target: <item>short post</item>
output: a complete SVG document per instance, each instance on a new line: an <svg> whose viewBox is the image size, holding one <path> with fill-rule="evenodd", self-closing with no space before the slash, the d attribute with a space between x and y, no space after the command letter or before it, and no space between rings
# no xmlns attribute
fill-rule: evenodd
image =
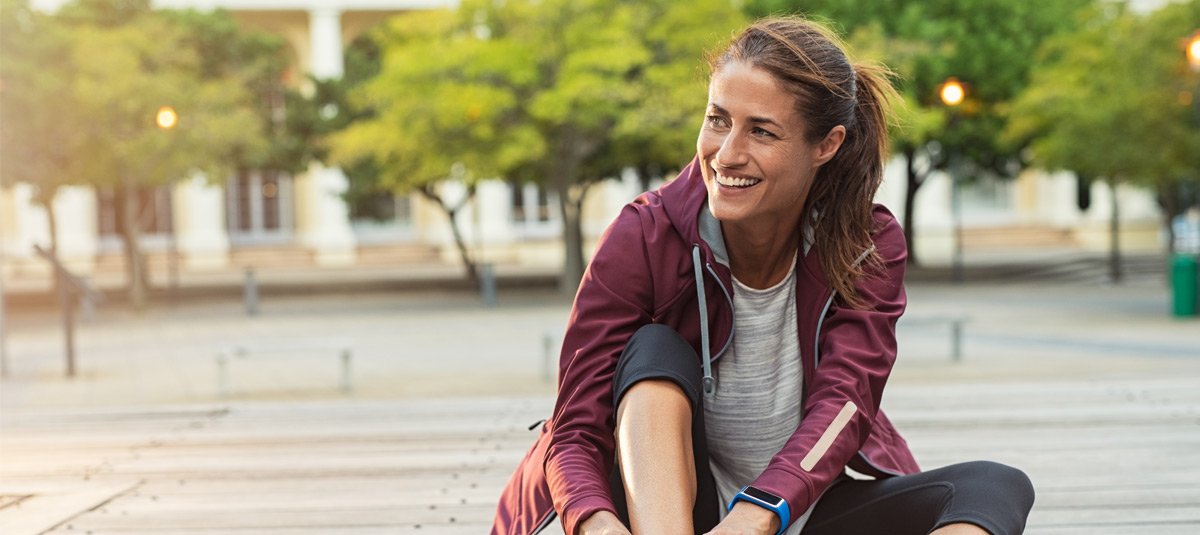
<svg viewBox="0 0 1200 535"><path fill-rule="evenodd" d="M218 354L216 359L217 367L217 374L218 396L223 399L228 397L229 392L228 383L228 373L227 369L228 363L228 354L223 351Z"/></svg>
<svg viewBox="0 0 1200 535"><path fill-rule="evenodd" d="M245 269L245 277L243 297L244 297L244 304L247 315L253 316L258 314L259 306L259 298L257 285L254 270L251 266Z"/></svg>
<svg viewBox="0 0 1200 535"><path fill-rule="evenodd" d="M352 355L350 347L344 347L340 353L341 363L341 378L340 389L343 394L350 394L352 389L351 382L351 363Z"/></svg>
<svg viewBox="0 0 1200 535"><path fill-rule="evenodd" d="M548 331L543 334L543 370L542 377L544 383L549 383L553 380L552 373L554 346L554 336Z"/></svg>
<svg viewBox="0 0 1200 535"><path fill-rule="evenodd" d="M962 321L957 319L951 321L952 337L952 357L954 362L961 362L962 358L962 334L963 328Z"/></svg>
<svg viewBox="0 0 1200 535"><path fill-rule="evenodd" d="M59 298L63 321L66 358L66 377L74 377L76 369L74 339L74 307L71 296L71 290L68 286L68 282L63 271L56 266L55 272L58 282Z"/></svg>
<svg viewBox="0 0 1200 535"><path fill-rule="evenodd" d="M496 283L493 264L489 263L482 263L479 267L480 288L482 300L486 309L496 307Z"/></svg>

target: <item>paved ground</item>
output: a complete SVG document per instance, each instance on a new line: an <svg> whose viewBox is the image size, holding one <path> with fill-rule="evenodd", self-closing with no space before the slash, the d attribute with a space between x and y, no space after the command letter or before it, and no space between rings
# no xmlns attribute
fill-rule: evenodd
<svg viewBox="0 0 1200 535"><path fill-rule="evenodd" d="M103 307L77 332L79 376L65 379L60 328L53 310L9 312L9 377L0 382L0 474L9 488L0 488L0 526L25 526L13 533L153 533L206 531L220 533L336 532L379 533L421 529L437 533L478 533L485 523L499 485L530 439L522 426L548 410L553 389L545 349L558 346L570 300L549 290L503 291L497 308L487 309L470 292L435 290L267 296L258 315L247 316L235 294L135 312ZM901 355L886 402L928 465L972 457L993 458L1023 464L1048 491L1036 517L1039 533L1131 532L1152 524L1161 532L1188 533L1200 528L1200 497L1193 487L1200 459L1200 320L1170 318L1167 289L1158 277L1143 275L1119 287L1080 279L958 285L924 282L910 284L910 309L900 328ZM228 397L221 397L215 356L234 345L289 348L283 353L253 353L228 364ZM948 326L934 318L966 318L962 362L952 361ZM351 394L340 392L340 360L335 348L344 342L352 345ZM415 494L396 482L435 485L441 498ZM418 506L395 509L387 504L416 499ZM297 505L279 504L279 495L300 500Z"/></svg>
<svg viewBox="0 0 1200 535"><path fill-rule="evenodd" d="M487 309L471 292L446 290L266 296L257 315L248 317L237 295L189 300L176 306L158 305L140 314L114 306L98 308L93 318L80 324L76 335L78 378L66 379L62 327L54 310L10 311L7 320L9 378L0 384L0 407L199 402L219 400L216 355L236 345L288 349L282 353L257 353L229 363L229 390L236 399L336 397L340 368L335 346L347 342L352 348L353 397L375 399L404 397L549 393L552 382L547 354L556 352L569 309L569 298L548 290L501 291L498 308ZM910 308L900 327L901 356L896 371L896 381L954 380L968 377L989 378L1059 379L1073 377L1162 375L1200 363L1200 320L1171 318L1167 290L1159 278L1146 276L1118 286L1092 282L1009 282L961 285L916 282L909 285ZM963 362L951 367L949 326L929 319L964 318Z"/></svg>

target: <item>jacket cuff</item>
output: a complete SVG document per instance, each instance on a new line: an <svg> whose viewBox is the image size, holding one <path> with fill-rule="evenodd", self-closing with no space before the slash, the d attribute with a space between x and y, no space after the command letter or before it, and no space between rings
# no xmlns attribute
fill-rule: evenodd
<svg viewBox="0 0 1200 535"><path fill-rule="evenodd" d="M784 470L774 469L766 469L751 485L785 499L792 514L790 519L793 521L801 516L810 507L817 497L810 479L796 476ZM785 532L787 526L781 526Z"/></svg>
<svg viewBox="0 0 1200 535"><path fill-rule="evenodd" d="M599 496L586 496L565 504L560 514L564 529L564 533L568 535L576 535L580 523L598 511L608 511L616 515L616 510L610 499Z"/></svg>

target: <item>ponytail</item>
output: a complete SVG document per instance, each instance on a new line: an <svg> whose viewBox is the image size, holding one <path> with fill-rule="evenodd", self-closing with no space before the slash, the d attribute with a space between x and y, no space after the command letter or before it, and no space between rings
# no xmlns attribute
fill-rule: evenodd
<svg viewBox="0 0 1200 535"><path fill-rule="evenodd" d="M890 104L898 96L887 79L890 71L873 65L854 65L854 99L851 119L845 123L846 137L837 154L819 169L806 203L805 213L817 212L818 216L814 222L814 245L821 254L822 270L830 284L847 305L858 309L862 304L854 283L879 267L879 257L874 248L871 236L875 230L873 216L874 197L882 181L884 162L888 155L888 122L891 116Z"/></svg>

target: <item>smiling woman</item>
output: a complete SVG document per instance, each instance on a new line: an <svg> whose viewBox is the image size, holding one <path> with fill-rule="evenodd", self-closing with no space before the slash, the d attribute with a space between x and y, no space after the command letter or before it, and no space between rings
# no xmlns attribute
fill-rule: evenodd
<svg viewBox="0 0 1200 535"><path fill-rule="evenodd" d="M567 534L690 533L832 534L1021 533L1033 501L1033 487L1022 471L990 462L970 462L923 472L879 406L896 354L895 324L907 305L903 281L907 248L895 217L872 200L882 175L888 106L895 94L881 68L852 64L836 37L822 26L796 17L759 20L712 59L707 111L697 140L697 156L676 180L629 203L602 238L577 295L561 353L559 393L554 413L501 497L493 533L535 533L559 515ZM851 479L846 468L873 479Z"/></svg>

